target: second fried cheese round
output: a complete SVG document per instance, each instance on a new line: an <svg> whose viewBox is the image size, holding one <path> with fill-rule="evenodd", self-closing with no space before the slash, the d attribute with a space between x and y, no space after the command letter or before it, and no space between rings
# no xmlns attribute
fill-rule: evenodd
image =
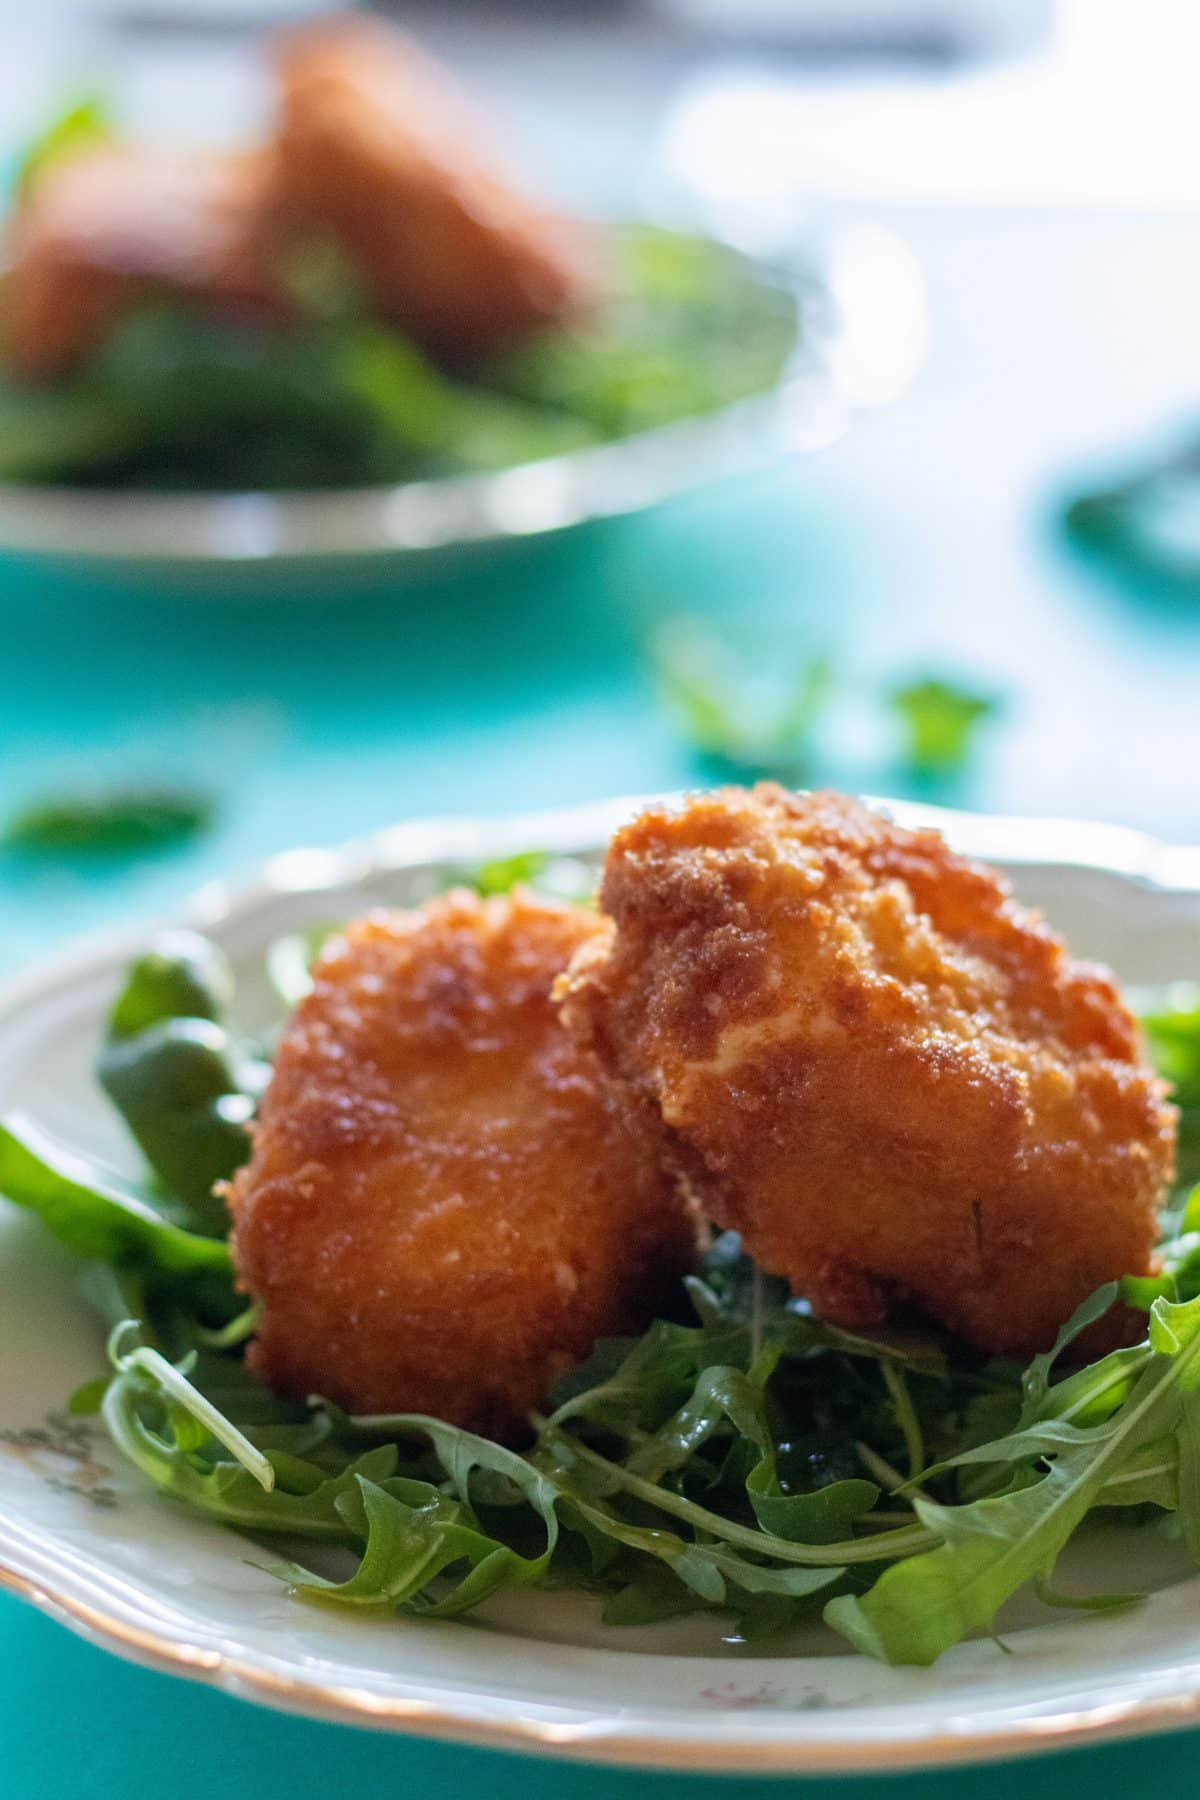
<svg viewBox="0 0 1200 1800"><path fill-rule="evenodd" d="M614 1105L597 1060L562 1028L549 991L575 950L603 929L593 914L520 895L487 900L456 892L409 913L380 913L355 924L329 946L315 968L315 985L284 1033L256 1132L252 1160L233 1182L234 1252L240 1283L263 1304L251 1365L276 1388L301 1395L317 1391L355 1412L420 1410L494 1434L512 1435L564 1366L587 1355L598 1336L639 1329L696 1249L695 1220L660 1170L654 1124L638 1106Z"/></svg>
<svg viewBox="0 0 1200 1800"><path fill-rule="evenodd" d="M793 795L770 784L703 795L675 810L649 810L613 838L601 893L615 930L583 948L562 988L567 1022L623 1082L659 1107L677 1156L713 1219L739 1232L764 1269L784 1275L827 1317L867 1327L910 1305L988 1350L1043 1349L1078 1303L1108 1279L1148 1269L1173 1158L1175 1114L1143 1056L1136 1025L1108 971L1072 959L1058 936L1017 902L995 871L955 854L935 831L908 831L851 800L832 794Z"/></svg>

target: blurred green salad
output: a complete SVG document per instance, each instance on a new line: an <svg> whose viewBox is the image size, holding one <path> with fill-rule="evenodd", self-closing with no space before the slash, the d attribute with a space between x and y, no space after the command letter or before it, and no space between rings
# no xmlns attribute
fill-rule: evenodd
<svg viewBox="0 0 1200 1800"><path fill-rule="evenodd" d="M797 345L801 328L795 294L786 283L721 242L647 225L625 225L610 232L607 298L579 321L543 327L513 349L451 372L373 313L343 252L319 232L289 248L286 280L295 315L288 323L234 319L181 294L164 294L121 313L91 353L49 382L0 374L0 478L10 482L136 488L268 489L349 486L503 469L706 413L774 386ZM21 195L65 158L90 151L103 136L103 116L90 101L58 119L27 156L16 186Z"/></svg>

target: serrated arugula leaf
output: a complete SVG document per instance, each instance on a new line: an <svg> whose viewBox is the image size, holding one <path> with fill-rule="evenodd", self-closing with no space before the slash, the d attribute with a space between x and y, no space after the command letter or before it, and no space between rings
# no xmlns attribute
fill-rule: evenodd
<svg viewBox="0 0 1200 1800"><path fill-rule="evenodd" d="M1058 1609L1091 1612L1107 1612L1124 1609L1136 1604L1144 1597L1135 1593L1114 1593L1080 1596L1066 1594L1054 1588L1045 1577L1037 1577L1034 1582L1034 1591L1045 1606Z"/></svg>
<svg viewBox="0 0 1200 1800"><path fill-rule="evenodd" d="M1034 1357L1026 1370L1022 1384L1024 1402L1021 1423L1027 1423L1037 1416L1049 1390L1051 1370L1063 1352L1086 1329L1105 1315L1117 1299L1118 1283L1112 1282L1101 1287L1082 1302L1060 1330L1050 1350Z"/></svg>
<svg viewBox="0 0 1200 1800"><path fill-rule="evenodd" d="M650 1625L696 1612L704 1606L701 1598L666 1567L657 1563L637 1565L634 1577L610 1594L604 1605L602 1617L606 1625L634 1627Z"/></svg>
<svg viewBox="0 0 1200 1800"><path fill-rule="evenodd" d="M1147 1445L1130 1457L1118 1473L1106 1482L1097 1504L1104 1507L1128 1507L1151 1505L1172 1513L1178 1506L1178 1445L1175 1437L1165 1437Z"/></svg>
<svg viewBox="0 0 1200 1800"><path fill-rule="evenodd" d="M855 1525L873 1510L881 1494L877 1485L864 1479L847 1478L806 1493L787 1494L781 1490L771 1465L764 1460L747 1477L746 1486L755 1517L764 1532L796 1543L829 1544L851 1537Z"/></svg>
<svg viewBox="0 0 1200 1800"><path fill-rule="evenodd" d="M276 1469L273 1452L264 1452L277 1475L270 1490L240 1461L201 1454L208 1439L206 1431L198 1439L183 1430L181 1412L163 1404L164 1397L151 1372L135 1368L119 1372L106 1391L102 1417L116 1445L159 1491L223 1523L253 1532L278 1533L345 1544L356 1542L354 1532L338 1510L337 1501L361 1477L377 1481L387 1478L396 1468L397 1452L393 1444L367 1450L330 1476L316 1466L301 1471L285 1453Z"/></svg>
<svg viewBox="0 0 1200 1800"><path fill-rule="evenodd" d="M537 1556L527 1559L478 1528L463 1503L450 1500L427 1484L400 1479L377 1484L359 1472L354 1487L337 1496L336 1507L363 1547L358 1567L344 1582L335 1583L292 1564L277 1570L302 1597L337 1605L400 1608L436 1617L452 1617L471 1608L496 1591L536 1583L546 1572L557 1534L557 1521L550 1514L546 1548ZM430 1592L449 1569L465 1569L445 1593Z"/></svg>
<svg viewBox="0 0 1200 1800"><path fill-rule="evenodd" d="M902 729L904 760L914 772L930 775L945 775L959 771L968 761L979 725L999 712L1002 703L997 695L974 691L959 681L951 681L935 676L923 676L901 684L891 690L886 698Z"/></svg>
<svg viewBox="0 0 1200 1800"><path fill-rule="evenodd" d="M209 828L214 814L214 803L207 796L185 791L130 789L103 793L81 794L32 803L15 815L0 834L0 844L15 850L47 856L148 854L180 843Z"/></svg>
<svg viewBox="0 0 1200 1800"><path fill-rule="evenodd" d="M887 1569L868 1595L835 1597L826 1608L825 1619L854 1645L888 1662L928 1664L971 1631L989 1627L1002 1603L1028 1581L1049 1577L1063 1547L1092 1506L1099 1503L1105 1487L1142 1450L1184 1423L1184 1400L1200 1383L1200 1301L1174 1306L1158 1300L1151 1316L1151 1357L1121 1407L1104 1424L1083 1428L1062 1422L1035 1428L1045 1470L1034 1483L957 1508L917 1499L914 1507L922 1523L942 1540L938 1548Z"/></svg>

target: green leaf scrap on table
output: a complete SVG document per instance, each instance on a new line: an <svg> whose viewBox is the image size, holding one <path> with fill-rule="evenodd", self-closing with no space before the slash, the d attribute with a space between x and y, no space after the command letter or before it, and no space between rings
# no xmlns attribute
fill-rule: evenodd
<svg viewBox="0 0 1200 1800"><path fill-rule="evenodd" d="M676 619L663 628L652 645L651 662L662 699L689 746L708 762L739 778L770 776L793 784L811 779L822 763L827 721L835 703L860 684L838 679L825 656L803 657L791 663L741 657L700 621ZM999 696L974 690L964 683L928 674L867 695L874 711L889 714L901 729L901 760L907 773L917 781L946 781L964 772L975 750L980 727L1003 710Z"/></svg>
<svg viewBox="0 0 1200 1800"><path fill-rule="evenodd" d="M696 622L679 618L663 628L652 647L652 661L664 702L691 746L702 755L742 774L800 775L813 757L817 731L834 684L831 668L823 657L804 659L781 678L778 671L761 680L720 639Z"/></svg>
<svg viewBox="0 0 1200 1800"><path fill-rule="evenodd" d="M178 790L132 788L70 796L34 803L18 812L0 833L0 845L25 853L49 856L146 854L173 847L209 828L215 812L214 801L200 793Z"/></svg>
<svg viewBox="0 0 1200 1800"><path fill-rule="evenodd" d="M996 695L973 691L960 683L929 676L904 682L888 691L887 702L902 728L902 759L913 773L936 776L956 773L965 766L973 750L979 726L999 713L1000 702Z"/></svg>
<svg viewBox="0 0 1200 1800"><path fill-rule="evenodd" d="M1147 581L1164 584L1191 599L1200 591L1200 446L1193 435L1150 455L1126 474L1073 497L1064 508L1063 519L1067 532L1079 548L1106 558L1112 566L1144 587Z"/></svg>

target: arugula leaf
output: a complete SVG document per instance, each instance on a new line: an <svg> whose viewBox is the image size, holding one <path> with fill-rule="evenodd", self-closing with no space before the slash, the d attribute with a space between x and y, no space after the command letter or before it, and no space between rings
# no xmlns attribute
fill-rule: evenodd
<svg viewBox="0 0 1200 1800"><path fill-rule="evenodd" d="M131 1334L136 1339L140 1334L135 1323L127 1320L116 1326L110 1336L108 1348L109 1357L119 1376L140 1375L150 1377L176 1410L182 1408L200 1429L198 1435L189 1432L186 1448L196 1449L210 1437L232 1452L240 1464L251 1473L265 1491L270 1492L275 1484L273 1466L228 1417L186 1379L185 1368L177 1368L153 1348L137 1342L126 1348ZM185 1367L193 1366L195 1359L190 1357ZM176 1437L182 1437L176 1422Z"/></svg>
<svg viewBox="0 0 1200 1800"><path fill-rule="evenodd" d="M501 1587L528 1584L544 1573L548 1555L529 1561L506 1549L464 1520L464 1509L425 1484L405 1484L407 1498L358 1474L355 1489L338 1496L337 1509L364 1540L359 1566L340 1584L290 1563L274 1569L301 1598L344 1606L402 1608L439 1616L465 1608ZM476 1579L470 1597L456 1606L447 1600L422 1602L422 1597L447 1567L465 1562Z"/></svg>
<svg viewBox="0 0 1200 1800"><path fill-rule="evenodd" d="M35 1213L57 1238L78 1254L122 1265L128 1264L182 1276L231 1269L229 1250L223 1242L198 1235L175 1222L167 1205L156 1206L109 1183L98 1181L93 1170L26 1120L19 1119L0 1126L0 1195Z"/></svg>
<svg viewBox="0 0 1200 1800"><path fill-rule="evenodd" d="M115 396L91 391L75 382L63 387L46 388L0 379L0 479L16 483L53 483L72 480L82 473L99 469L118 469L145 447L146 428Z"/></svg>
<svg viewBox="0 0 1200 1800"><path fill-rule="evenodd" d="M172 846L208 828L215 810L210 798L181 791L128 789L96 794L86 794L30 805L10 820L0 840L8 848L45 854L144 854Z"/></svg>
<svg viewBox="0 0 1200 1800"><path fill-rule="evenodd" d="M161 1492L222 1523L247 1531L284 1534L353 1546L357 1534L337 1507L340 1498L355 1487L358 1479L385 1480L395 1469L398 1453L392 1444L369 1449L332 1474L277 1452L266 1452L277 1479L269 1490L240 1461L207 1457L204 1436L198 1441L181 1433L179 1416L159 1404L159 1392L149 1369L135 1369L118 1374L109 1384L102 1405L103 1420L116 1446Z"/></svg>
<svg viewBox="0 0 1200 1800"><path fill-rule="evenodd" d="M807 779L821 749L822 728L836 687L831 666L822 655L800 658L791 668L767 657L757 667L740 657L698 621L681 618L664 625L651 647L651 661L662 699L691 748L719 771L744 779L768 776L794 783ZM903 760L911 776L920 780L944 779L962 771L969 759L980 724L1000 713L1001 699L931 676L892 686L883 699L900 728Z"/></svg>
<svg viewBox="0 0 1200 1800"><path fill-rule="evenodd" d="M1045 1577L1038 1576L1032 1584L1038 1597L1045 1606L1061 1609L1092 1612L1107 1612L1124 1609L1136 1604L1144 1597L1135 1593L1114 1593L1084 1596L1067 1595L1055 1589Z"/></svg>
<svg viewBox="0 0 1200 1800"><path fill-rule="evenodd" d="M463 878L482 898L507 894L515 886L532 884L545 870L550 860L548 854L542 851L532 850L485 862L468 871Z"/></svg>
<svg viewBox="0 0 1200 1800"><path fill-rule="evenodd" d="M576 904L594 906L597 881L596 870L580 857L528 850L466 866L453 866L445 872L443 887L467 886L484 898L507 894L518 885L530 886L540 897Z"/></svg>
<svg viewBox="0 0 1200 1800"><path fill-rule="evenodd" d="M893 1565L865 1596L839 1595L825 1607L826 1621L858 1648L889 1662L928 1664L972 1630L989 1627L1002 1603L1029 1580L1050 1575L1062 1549L1109 1482L1143 1449L1184 1422L1184 1400L1200 1385L1200 1300L1174 1306L1160 1299L1150 1314L1151 1357L1122 1406L1103 1424L1082 1428L1058 1421L1019 1432L1010 1440L966 1455L1007 1461L1036 1453L1045 1470L1030 1484L956 1508L917 1498L914 1507L923 1525L942 1540L939 1548Z"/></svg>
<svg viewBox="0 0 1200 1800"><path fill-rule="evenodd" d="M1179 1502L1178 1475L1178 1447L1175 1439L1167 1437L1147 1445L1128 1460L1119 1473L1107 1480L1097 1504L1102 1507L1139 1507L1148 1505L1167 1512L1176 1512Z"/></svg>
<svg viewBox="0 0 1200 1800"><path fill-rule="evenodd" d="M643 1566L634 1564L636 1571L632 1579L609 1595L605 1602L602 1613L603 1623L617 1627L639 1627L690 1614L702 1609L704 1604L698 1595L662 1564L650 1563Z"/></svg>
<svg viewBox="0 0 1200 1800"><path fill-rule="evenodd" d="M747 1476L746 1487L757 1522L766 1533L795 1543L828 1545L851 1538L854 1527L871 1513L881 1493L875 1482L850 1477L804 1493L784 1493L769 1459L764 1458Z"/></svg>
<svg viewBox="0 0 1200 1800"><path fill-rule="evenodd" d="M792 288L728 246L703 237L646 226L617 227L608 234L615 274L609 302L580 324L546 330L492 361L480 372L485 382L526 401L586 422L606 439L700 415L773 386L781 377L799 339L801 324Z"/></svg>
<svg viewBox="0 0 1200 1800"><path fill-rule="evenodd" d="M919 1525L902 1527L867 1538L814 1543L800 1543L720 1515L666 1486L660 1486L605 1458L581 1442L556 1432L546 1441L564 1460L565 1466L601 1478L603 1493L625 1493L689 1526L700 1535L704 1554L722 1558L720 1566L727 1567L733 1552L712 1550L711 1539L785 1564L844 1573L839 1564L878 1561L924 1549L936 1541L935 1533Z"/></svg>
<svg viewBox="0 0 1200 1800"><path fill-rule="evenodd" d="M346 1584L331 1584L297 1570L292 1577L297 1590L311 1597L355 1603L385 1601L440 1618L459 1615L504 1588L530 1585L545 1575L559 1538L558 1489L542 1472L512 1451L442 1422L411 1414L395 1420L398 1431L428 1435L450 1476L456 1497L453 1501L423 1483L390 1484L373 1494L360 1482L366 1542L359 1568ZM501 1476L515 1488L541 1521L545 1541L534 1556L524 1556L480 1528L472 1506L472 1475L478 1470ZM432 1581L450 1567L467 1564L449 1591L436 1595L425 1593ZM350 1516L347 1504L341 1503L342 1516Z"/></svg>
<svg viewBox="0 0 1200 1800"><path fill-rule="evenodd" d="M1048 1394L1050 1372L1062 1353L1084 1331L1107 1313L1118 1297L1118 1283L1110 1282L1085 1299L1061 1328L1051 1349L1034 1357L1022 1380L1023 1408L1020 1422L1023 1426L1038 1416Z"/></svg>
<svg viewBox="0 0 1200 1800"><path fill-rule="evenodd" d="M552 1394L554 1409L545 1428L555 1430L574 1418L584 1418L608 1432L630 1437L661 1425L687 1398L707 1359L748 1344L748 1336L738 1328L723 1337L712 1331L702 1331L670 1321L655 1320L640 1338L600 1340L588 1361L563 1375Z"/></svg>
<svg viewBox="0 0 1200 1800"><path fill-rule="evenodd" d="M1173 1097L1180 1110L1178 1179L1184 1183L1200 1179L1200 984L1175 983L1149 997L1140 1017L1151 1055L1160 1072L1173 1087ZM1190 1228L1200 1230L1200 1218Z"/></svg>

